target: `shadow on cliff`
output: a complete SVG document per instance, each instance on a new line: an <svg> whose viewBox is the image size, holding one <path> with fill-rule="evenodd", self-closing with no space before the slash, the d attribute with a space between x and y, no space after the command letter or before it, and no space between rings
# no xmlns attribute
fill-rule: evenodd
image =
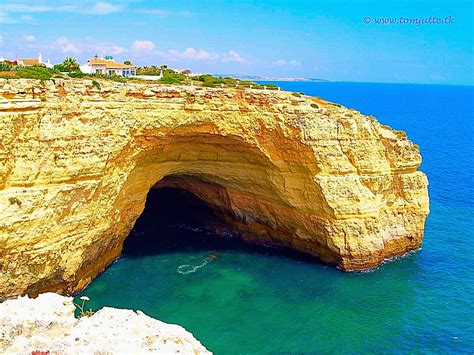
<svg viewBox="0 0 474 355"><path fill-rule="evenodd" d="M278 255L320 264L317 260L301 253L258 245L254 245L244 242L234 233L228 233L224 236L219 236L210 231L215 230L230 230L229 226L203 201L193 194L183 189L166 187L149 190L144 211L137 221L129 236L125 239L122 257L131 258L177 252L192 252L201 251L215 252L232 250L241 252Z"/></svg>

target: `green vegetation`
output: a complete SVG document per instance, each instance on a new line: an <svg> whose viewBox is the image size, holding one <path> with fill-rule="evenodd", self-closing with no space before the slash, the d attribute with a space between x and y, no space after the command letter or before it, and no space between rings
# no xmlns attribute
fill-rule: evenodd
<svg viewBox="0 0 474 355"><path fill-rule="evenodd" d="M179 84L190 85L190 84L207 87L249 87L257 89L261 89L265 88L271 90L276 90L278 86L271 84L260 85L251 81L243 81L230 77L217 77L210 74L205 74L197 76L192 76L191 71L187 69L182 70L178 72L168 68L167 65L158 66L154 65L152 66L137 67L136 75L141 75L156 76L163 75L159 82L165 84Z"/></svg>
<svg viewBox="0 0 474 355"><path fill-rule="evenodd" d="M301 97L301 94L296 92L292 92L292 94L291 95L295 97Z"/></svg>
<svg viewBox="0 0 474 355"><path fill-rule="evenodd" d="M0 68L0 78L20 78L35 79L46 80L50 79L54 76L55 72L50 69L45 68L41 66L31 66L27 67L15 66L8 68L8 66L4 66L6 67Z"/></svg>
<svg viewBox="0 0 474 355"><path fill-rule="evenodd" d="M69 57L64 60L62 64L55 65L53 68L46 68L44 64L37 64L30 66L13 65L13 63L7 61L0 63L0 78L17 78L34 79L47 80L53 78L66 78L62 72L69 72L67 77L82 77L86 75L79 71L79 65L75 59L71 57Z"/></svg>
<svg viewBox="0 0 474 355"><path fill-rule="evenodd" d="M219 77L215 77L209 74L204 74L206 75L201 75L197 77L195 77L196 80L202 83L202 86L208 87L225 86L237 86L237 80L233 78L229 77L225 77L223 78ZM249 82L248 81L248 85L252 85L255 83ZM245 86L244 82L241 83Z"/></svg>
<svg viewBox="0 0 474 355"><path fill-rule="evenodd" d="M155 65L149 67L148 66L138 67L137 66L136 73L138 75L143 75L158 76L162 74L161 70L162 68ZM167 66L163 66L161 67L165 67Z"/></svg>
<svg viewBox="0 0 474 355"><path fill-rule="evenodd" d="M98 89L102 88L101 87L99 82L95 80L93 80L92 83L92 85Z"/></svg>
<svg viewBox="0 0 474 355"><path fill-rule="evenodd" d="M279 88L275 85L271 84L266 84L262 85L251 81L243 81L230 77L215 77L210 74L205 74L193 78L196 82L200 82L202 86L207 87L245 87L257 89L264 89L275 90Z"/></svg>
<svg viewBox="0 0 474 355"><path fill-rule="evenodd" d="M40 79L45 80L50 79L53 75L53 73L49 70L47 68L37 67L31 66L33 67L25 67L18 70L17 70L16 74L16 78L21 78Z"/></svg>
<svg viewBox="0 0 474 355"><path fill-rule="evenodd" d="M83 78L89 75L87 74L82 72L78 70L79 71L74 71L67 73L68 76L72 78Z"/></svg>
<svg viewBox="0 0 474 355"><path fill-rule="evenodd" d="M78 62L77 62L75 58L70 57L66 57L63 63L55 65L54 68L55 69L62 72L75 72L80 71L80 67Z"/></svg>
<svg viewBox="0 0 474 355"><path fill-rule="evenodd" d="M5 71L11 71L13 67L13 65L9 63L3 62L1 62L0 65L0 72Z"/></svg>
<svg viewBox="0 0 474 355"><path fill-rule="evenodd" d="M168 84L183 84L188 83L190 82L187 77L187 76L181 73L176 72L170 69L165 68L161 71L163 72L163 76L160 80L160 82Z"/></svg>
<svg viewBox="0 0 474 355"><path fill-rule="evenodd" d="M86 310L84 309L85 305L86 302L90 300L89 297L85 296L81 296L80 299L82 300L82 304L77 304L73 302L73 304L77 307L77 311L79 311L78 318L87 317L91 317L94 313L92 309Z"/></svg>
<svg viewBox="0 0 474 355"><path fill-rule="evenodd" d="M319 108L319 106L317 104L313 103L311 105L312 108Z"/></svg>
<svg viewBox="0 0 474 355"><path fill-rule="evenodd" d="M98 74L87 74L77 70L66 73L60 71L62 64L54 66L53 68L47 68L41 65L25 66L14 66L0 62L0 78L10 79L11 78L35 79L46 80L54 78L60 78L64 79L75 78L97 78L119 82L132 81L136 81L137 79L130 79L121 77L116 75Z"/></svg>
<svg viewBox="0 0 474 355"><path fill-rule="evenodd" d="M59 72L67 72L67 71L63 65L64 64L57 64L53 66L53 70L55 70Z"/></svg>

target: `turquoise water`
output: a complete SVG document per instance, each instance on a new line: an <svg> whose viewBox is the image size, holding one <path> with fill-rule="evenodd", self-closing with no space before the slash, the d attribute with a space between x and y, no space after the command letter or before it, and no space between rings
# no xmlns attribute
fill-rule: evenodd
<svg viewBox="0 0 474 355"><path fill-rule="evenodd" d="M421 169L428 174L430 182L431 213L427 219L423 249L366 273L345 273L299 256L246 247L233 241L221 242L203 233L190 231L177 226L181 220L187 225L198 223L206 208L193 201L168 196L166 206L149 207L136 225L144 243L127 245L123 256L94 281L83 293L92 298L88 305L95 309L105 306L139 309L152 316L167 322L180 324L193 333L207 348L219 354L284 352L349 353L409 352L422 353L472 353L474 349L474 256L472 223L474 206L473 191L473 87L346 83L282 83L277 84L286 89L322 97L375 116L383 123L406 131L410 139L420 145L424 161ZM181 211L163 222L154 220L158 208ZM190 211L200 211L190 217Z"/></svg>

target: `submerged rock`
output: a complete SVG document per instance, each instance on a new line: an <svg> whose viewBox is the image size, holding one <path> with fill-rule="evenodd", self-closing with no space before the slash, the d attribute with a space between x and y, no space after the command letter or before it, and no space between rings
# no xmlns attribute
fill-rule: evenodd
<svg viewBox="0 0 474 355"><path fill-rule="evenodd" d="M40 294L36 299L31 299L26 296L6 301L0 304L0 353L7 354L40 352L54 354L114 353L141 354L146 353L201 354L211 354L203 345L181 326L168 324L152 318L139 311L105 307L89 317L85 316L78 319L74 317L75 308L72 297L66 297L53 293Z"/></svg>
<svg viewBox="0 0 474 355"><path fill-rule="evenodd" d="M191 192L211 207L228 225L228 229L215 230L218 235L235 234L249 242L279 246L303 252L348 271L369 269L377 266L385 260L420 248L428 209L427 177L417 169L421 162L420 150L401 131L395 131L356 111L316 98L287 92L236 88L168 87L155 84L116 83L102 80L100 90L85 80L0 80L0 181L0 299L20 294L34 295L48 291L70 294L82 289L120 254L125 239L143 210L148 191L155 187L177 187Z"/></svg>

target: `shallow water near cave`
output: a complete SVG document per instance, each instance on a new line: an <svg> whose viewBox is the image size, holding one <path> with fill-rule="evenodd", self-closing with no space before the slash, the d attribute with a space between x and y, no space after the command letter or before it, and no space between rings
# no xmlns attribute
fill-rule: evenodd
<svg viewBox="0 0 474 355"><path fill-rule="evenodd" d="M224 240L188 227L197 223L206 223L206 207L191 199L184 199L185 205L176 206L174 191L164 191L167 203L148 208L137 224L137 228L129 238L123 255L81 293L91 297L88 306L96 309L106 306L137 309L163 321L182 325L210 350L218 354L286 352L313 352L322 353L345 352L452 352L472 353L474 349L474 265L472 224L474 207L472 179L474 175L472 130L474 87L453 86L341 83L278 82L282 88L325 98L374 116L382 123L407 132L409 138L419 145L424 159L421 169L428 174L431 209L426 225L423 249L398 260L387 263L375 270L363 273L345 273L299 255L243 245L236 240ZM163 220L155 220L153 215L164 215L177 209L181 212Z"/></svg>

